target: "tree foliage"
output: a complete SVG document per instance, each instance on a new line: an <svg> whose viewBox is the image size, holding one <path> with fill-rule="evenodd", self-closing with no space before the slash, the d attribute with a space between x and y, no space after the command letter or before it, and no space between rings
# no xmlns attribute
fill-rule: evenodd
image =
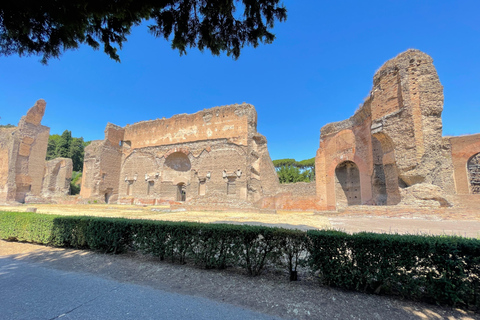
<svg viewBox="0 0 480 320"><path fill-rule="evenodd" d="M171 41L171 46L182 54L186 53L187 48L198 47L200 51L206 49L217 55L224 52L236 59L245 45L256 47L260 43L270 43L275 39L275 35L269 31L273 28L275 21L284 21L286 17L286 8L276 0L127 0L101 1L81 0L77 1L65 0L40 0L36 1L19 0L15 1L2 1L0 5L0 55L42 55L42 64L53 58L58 58L64 50L76 49L84 43L97 50L102 45L105 53L114 60L121 61L117 52L127 39L132 27L138 25L146 19L155 23L148 26L150 31L156 37L162 37Z"/></svg>
<svg viewBox="0 0 480 320"><path fill-rule="evenodd" d="M294 159L286 159L272 160L278 175L280 183L310 182L315 180L315 158L298 161Z"/></svg>
<svg viewBox="0 0 480 320"><path fill-rule="evenodd" d="M61 157L71 158L73 163L73 171L81 172L83 169L84 149L90 142L84 142L82 137L78 138L72 137L71 131L66 130L60 135L56 134L50 135L48 143L46 160L49 160Z"/></svg>

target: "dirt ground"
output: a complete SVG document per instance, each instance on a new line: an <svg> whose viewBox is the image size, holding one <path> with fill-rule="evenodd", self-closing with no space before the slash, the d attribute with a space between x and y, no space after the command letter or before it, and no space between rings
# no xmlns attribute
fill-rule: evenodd
<svg viewBox="0 0 480 320"><path fill-rule="evenodd" d="M395 207L382 207L360 206L340 212L295 212L278 210L274 213L207 211L186 211L182 209L171 210L168 206L132 206L103 204L81 205L61 205L45 204L6 206L0 206L0 211L25 211L29 208L36 208L38 213L66 215L89 215L109 217L178 221L189 221L211 223L225 223L276 226L303 230L314 229L334 229L349 232L369 231L382 233L456 235L474 238L480 238L480 203L477 208L476 203L468 208L462 208L439 210L418 209Z"/></svg>
<svg viewBox="0 0 480 320"><path fill-rule="evenodd" d="M459 319L463 320L480 319L480 314L458 309L402 300L398 298L356 293L320 286L313 277L305 274L300 275L300 281L290 282L286 273L268 273L258 277L250 277L240 270L205 270L193 266L174 264L131 253L116 256L78 250L55 248L23 243L0 241L0 258L8 257L25 262L36 263L48 268L91 274L121 282L133 283L167 291L202 297L281 317L287 319L389 319L393 320L416 319Z"/></svg>
<svg viewBox="0 0 480 320"><path fill-rule="evenodd" d="M287 274L268 272L259 277L248 277L242 270L204 270L188 265L173 264L132 253L115 256L85 251L44 247L30 244L0 241L0 257L8 257L41 264L47 267L78 272L90 273L119 281L144 285L164 290L203 297L290 319L480 319L480 315L467 311L402 300L397 298L348 292L320 286L312 276L306 273L300 274L300 281L290 282ZM349 232L366 231L400 233L454 234L478 238L480 233L480 213L475 209L444 212L421 210L417 211L397 209L393 210L381 209L367 211L361 208L340 212L290 212L262 213L240 212L190 212L157 206L127 206L94 204L90 205L34 205L0 206L0 211L26 211L33 207L40 213L71 215L87 215L179 221L193 221L215 223L257 224L302 229L337 229Z"/></svg>

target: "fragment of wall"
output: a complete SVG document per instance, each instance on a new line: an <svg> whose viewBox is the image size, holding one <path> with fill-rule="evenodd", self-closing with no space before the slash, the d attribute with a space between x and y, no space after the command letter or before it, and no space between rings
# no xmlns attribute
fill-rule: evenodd
<svg viewBox="0 0 480 320"><path fill-rule="evenodd" d="M443 148L442 137L442 124L441 115L443 108L443 89L431 57L424 53L417 50L409 50L386 62L376 73L374 77L374 84L370 94L372 118L372 134L385 134L393 143L396 165L400 179L408 186L418 183L428 183L437 185L447 192L453 192L453 169L450 158Z"/></svg>
<svg viewBox="0 0 480 320"><path fill-rule="evenodd" d="M318 199L316 193L316 182L296 182L298 183L279 184L278 193L273 196L267 196L261 199L261 208L268 209L298 211L308 211L325 210L326 208L318 202Z"/></svg>
<svg viewBox="0 0 480 320"><path fill-rule="evenodd" d="M85 148L84 162L80 195L84 199L91 199L95 201L106 202L114 202L118 197L118 191L120 175L120 168L122 156L122 148L120 145L123 138L124 129L118 126L108 123L105 130L105 139L93 141Z"/></svg>
<svg viewBox="0 0 480 320"><path fill-rule="evenodd" d="M49 199L60 197L63 197L70 194L70 183L72 176L73 168L73 164L72 159L68 158L57 158L46 162L45 165L45 169L42 186L42 191L41 193L42 197Z"/></svg>
<svg viewBox="0 0 480 320"><path fill-rule="evenodd" d="M341 194L338 178L335 172L338 165L347 160L358 166L362 204L397 204L401 199L399 188L421 183L437 185L447 192L453 192L453 167L448 147L442 139L442 129L441 114L443 107L443 88L440 83L431 58L418 50L409 50L386 62L376 73L372 90L362 107L349 119L324 126L321 130L320 145L316 159L317 193L320 201L329 209L334 209L340 204L336 196Z"/></svg>
<svg viewBox="0 0 480 320"><path fill-rule="evenodd" d="M41 99L36 102L34 106L28 110L27 115L21 118L17 127L9 129L2 129L2 145L0 151L2 178L0 197L3 201L15 201L23 203L27 195L40 196L42 185L46 152L47 148L49 133L49 128L40 124L45 111L46 103Z"/></svg>
<svg viewBox="0 0 480 320"><path fill-rule="evenodd" d="M14 167L11 163L14 161L13 156L13 152L16 141L14 138L14 134L17 128L13 127L14 128L0 128L0 202L4 202L15 199L15 174Z"/></svg>
<svg viewBox="0 0 480 320"><path fill-rule="evenodd" d="M139 122L125 127L125 133L124 140L127 141L132 149L154 146L193 142L203 140L227 139L235 144L247 146L249 133L256 132L256 112L253 106L248 104L234 105L210 108L193 114L180 114L167 119L161 119Z"/></svg>

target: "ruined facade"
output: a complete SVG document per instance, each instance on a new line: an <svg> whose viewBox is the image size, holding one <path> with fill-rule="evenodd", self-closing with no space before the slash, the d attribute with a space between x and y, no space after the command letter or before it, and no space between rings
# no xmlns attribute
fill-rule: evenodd
<svg viewBox="0 0 480 320"><path fill-rule="evenodd" d="M167 119L144 121L122 127L107 123L104 140L93 141L85 150L83 175L80 201L101 203L146 204L174 203L204 209L218 208L302 210L332 210L359 205L378 205L450 206L449 197L456 195L480 195L480 134L452 137L442 137L443 89L430 56L417 50L408 50L385 63L374 75L372 90L364 102L350 119L325 125L321 130L320 145L316 157L316 182L280 185L268 151L266 138L257 132L257 115L253 105L238 104L208 109L192 114L180 114ZM49 128L40 124L45 111L45 101L39 100L20 121L17 128L0 128L0 202L43 202L67 195L72 172L72 161L63 157L45 162L49 132Z"/></svg>
<svg viewBox="0 0 480 320"><path fill-rule="evenodd" d="M81 191L81 197L107 203L116 202L126 204L136 203L143 204L153 204L171 201L195 201L202 198L229 203L236 200L253 204L266 195L276 194L278 187L278 179L268 152L266 138L256 131L257 115L253 106L245 103L208 109L189 115L185 114L177 115L171 118L139 122L122 128L111 124L106 125L105 140L92 142L85 150L84 167Z"/></svg>
<svg viewBox="0 0 480 320"><path fill-rule="evenodd" d="M351 118L340 122L328 124L321 129L320 144L316 157L316 176L318 204L323 208L331 210L352 205L382 205L413 204L407 199L412 199L438 202L442 205L449 205L443 198L444 194L465 193L475 193L480 183L479 167L480 135L446 138L442 137L443 88L440 82L431 57L417 50L409 50L386 62L376 73L373 82L373 88L363 104Z"/></svg>
<svg viewBox="0 0 480 320"><path fill-rule="evenodd" d="M11 202L45 202L44 196L54 197L69 192L69 182L71 178L71 159L62 160L63 166L58 167L58 170L49 170L50 166L45 162L50 128L40 124L45 112L46 104L44 100L38 100L32 108L21 118L17 127L5 128L0 128L0 203ZM70 163L70 169L68 173L68 163Z"/></svg>

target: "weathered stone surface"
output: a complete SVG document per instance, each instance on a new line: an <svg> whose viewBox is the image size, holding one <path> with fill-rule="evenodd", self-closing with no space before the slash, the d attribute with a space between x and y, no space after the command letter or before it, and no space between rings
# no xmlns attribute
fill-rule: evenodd
<svg viewBox="0 0 480 320"><path fill-rule="evenodd" d="M136 123L123 128L108 124L103 141L94 141L86 149L81 194L82 198L106 202L150 204L172 201L200 203L205 199L215 199L208 202L239 203L245 202L251 205L266 195L275 194L278 188L278 179L268 152L266 138L256 132L256 112L253 106L246 104L211 108L190 115L184 114L175 116L169 119L160 119Z"/></svg>
<svg viewBox="0 0 480 320"><path fill-rule="evenodd" d="M321 129L320 146L317 152L316 164L317 195L320 205L329 210L348 205L364 204L373 205L396 205L407 195L402 189L419 184L426 184L438 186L441 193L454 195L456 187L459 193L469 193L467 173L465 169L467 161L475 153L480 152L480 140L476 137L443 139L442 134L443 87L440 82L431 57L417 50L409 50L386 62L374 75L372 90L363 104L350 119L326 125Z"/></svg>
<svg viewBox="0 0 480 320"><path fill-rule="evenodd" d="M421 183L402 189L402 202L399 204L406 205L410 205L423 207L426 206L431 206L450 207L453 205L445 198L444 191L440 187L435 185L425 183ZM432 201L439 204L432 203Z"/></svg>
<svg viewBox="0 0 480 320"><path fill-rule="evenodd" d="M46 152L49 134L49 128L41 125L41 120L44 114L46 104L44 100L38 100L34 106L27 113L27 115L21 118L17 127L13 128L0 128L0 202L6 202L15 201L23 203L28 194L35 197L40 197L42 185Z"/></svg>
<svg viewBox="0 0 480 320"><path fill-rule="evenodd" d="M57 158L46 162L42 188L42 196L46 198L62 197L70 194L70 182L72 177L73 165L72 159L68 158Z"/></svg>

